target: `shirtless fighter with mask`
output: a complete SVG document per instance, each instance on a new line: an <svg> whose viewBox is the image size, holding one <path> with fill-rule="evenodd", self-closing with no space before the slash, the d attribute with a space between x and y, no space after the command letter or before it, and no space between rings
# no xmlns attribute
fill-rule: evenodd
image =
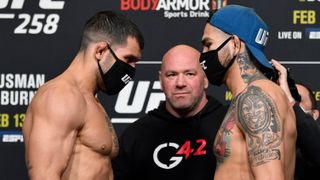
<svg viewBox="0 0 320 180"><path fill-rule="evenodd" d="M113 180L113 173L111 163L111 159L117 155L118 147L116 135L109 118L103 107L95 96L98 91L103 91L110 95L116 94L133 78L135 71L135 64L141 57L141 52L144 42L142 35L136 25L123 15L115 13L111 11L104 11L96 14L87 21L84 27L80 49L70 65L62 74L44 84L39 90L28 107L26 117L23 128L23 133L25 141L26 160L29 176L31 180L44 180L48 179L53 180L63 179L78 180Z"/></svg>
<svg viewBox="0 0 320 180"><path fill-rule="evenodd" d="M267 27L261 18L255 13L253 9L237 5L229 5L220 9L211 16L206 24L202 38L203 48L203 52L200 58L200 62L207 75L210 84L221 85L223 82L232 93L233 98L230 104L229 109L219 130L216 136L213 148L218 162L214 179L221 180L251 180L256 179L289 180L293 180L293 176L295 164L296 125L294 112L289 103L289 101L285 94L278 85L269 80L263 73L272 71L272 66L264 54L264 48L269 33Z"/></svg>

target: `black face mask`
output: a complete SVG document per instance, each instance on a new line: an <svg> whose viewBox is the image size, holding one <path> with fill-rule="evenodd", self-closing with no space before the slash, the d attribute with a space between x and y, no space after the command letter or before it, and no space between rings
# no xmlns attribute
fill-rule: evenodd
<svg viewBox="0 0 320 180"><path fill-rule="evenodd" d="M115 54L113 50L111 48L109 44L108 46L110 51L112 55L115 59L116 61L108 71L104 74L100 65L98 61L98 65L99 69L105 87L102 91L109 95L114 95L120 92L126 84L128 84L130 80L134 77L135 73L135 68L126 63L118 58Z"/></svg>
<svg viewBox="0 0 320 180"><path fill-rule="evenodd" d="M208 79L211 84L219 86L223 83L223 79L226 73L229 68L233 63L235 59L235 57L231 60L227 66L227 67L222 66L220 63L218 55L218 51L224 47L232 37L233 36L231 36L220 45L217 49L213 50L203 53L202 52L199 60L202 67Z"/></svg>

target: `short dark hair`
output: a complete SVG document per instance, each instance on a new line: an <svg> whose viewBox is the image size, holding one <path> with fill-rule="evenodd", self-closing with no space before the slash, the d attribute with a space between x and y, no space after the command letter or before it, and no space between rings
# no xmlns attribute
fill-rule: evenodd
<svg viewBox="0 0 320 180"><path fill-rule="evenodd" d="M135 23L132 22L129 18L122 14L111 11L101 11L96 13L96 14L86 21L82 34L82 38L80 46L80 50L86 49L90 43L95 42L104 41L108 40L108 43L115 45L122 45L126 44L127 38L130 36L137 40L141 50L144 48L144 39L142 34Z"/></svg>

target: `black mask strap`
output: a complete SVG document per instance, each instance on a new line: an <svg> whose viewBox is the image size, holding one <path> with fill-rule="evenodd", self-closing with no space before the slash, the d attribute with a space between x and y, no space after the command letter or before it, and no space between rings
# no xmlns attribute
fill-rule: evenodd
<svg viewBox="0 0 320 180"><path fill-rule="evenodd" d="M229 40L233 38L233 36L231 36L221 44L217 49L217 51L221 49L226 43L228 43ZM228 64L226 68L227 69L229 69L234 62L236 58L236 56L234 56L230 62Z"/></svg>
<svg viewBox="0 0 320 180"><path fill-rule="evenodd" d="M116 55L112 49L109 43L107 43L108 47L108 48L110 51L112 55L116 60L120 60Z"/></svg>
<svg viewBox="0 0 320 180"><path fill-rule="evenodd" d="M234 37L232 36L231 36L227 39L216 49L214 50L218 51L226 45L229 41L230 40Z"/></svg>

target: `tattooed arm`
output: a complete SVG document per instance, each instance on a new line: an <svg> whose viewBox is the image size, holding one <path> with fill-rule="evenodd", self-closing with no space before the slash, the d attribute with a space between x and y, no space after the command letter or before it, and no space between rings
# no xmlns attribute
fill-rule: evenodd
<svg viewBox="0 0 320 180"><path fill-rule="evenodd" d="M240 127L242 130L245 137L247 148L247 153L252 172L256 179L284 179L283 156L284 151L283 148L283 136L282 138L283 130L282 123L279 117L279 113L274 101L269 96L264 93L260 87L250 85L244 93L240 95L237 104L237 111Z"/></svg>

